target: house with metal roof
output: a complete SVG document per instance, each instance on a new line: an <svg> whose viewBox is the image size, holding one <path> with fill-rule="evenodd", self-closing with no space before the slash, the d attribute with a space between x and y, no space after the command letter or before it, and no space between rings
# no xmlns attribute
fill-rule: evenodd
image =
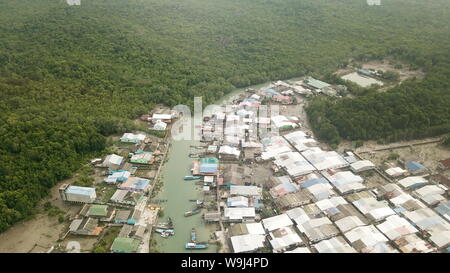
<svg viewBox="0 0 450 273"><path fill-rule="evenodd" d="M385 219L385 221L375 226L381 231L381 232L391 240L395 240L403 236L415 233L419 231L413 226L405 219L397 215L391 215Z"/></svg>
<svg viewBox="0 0 450 273"><path fill-rule="evenodd" d="M124 133L122 137L120 139L121 142L130 143L136 143L134 144L140 143L145 140L146 136L143 134L142 134Z"/></svg>
<svg viewBox="0 0 450 273"><path fill-rule="evenodd" d="M275 216L263 219L262 218L262 223L265 229L269 232L273 231L280 228L291 226L294 224L291 220L287 214L281 214Z"/></svg>
<svg viewBox="0 0 450 273"><path fill-rule="evenodd" d="M59 190L61 198L64 201L74 202L85 203L92 203L95 201L96 197L96 192L95 188L89 187L74 186L72 185L65 184L61 186Z"/></svg>
<svg viewBox="0 0 450 273"><path fill-rule="evenodd" d="M445 218L449 221L450 221L450 201L446 201L439 204L435 209L435 211L439 213L441 216Z"/></svg>
<svg viewBox="0 0 450 273"><path fill-rule="evenodd" d="M133 191L144 192L149 188L150 184L150 180L148 179L141 178L137 177L130 177L126 182L122 183L119 187L119 189Z"/></svg>
<svg viewBox="0 0 450 273"><path fill-rule="evenodd" d="M124 182L130 177L131 173L129 171L123 170L119 170L121 171L114 172L106 178L103 180L107 183L112 183L112 184L116 183L120 183Z"/></svg>
<svg viewBox="0 0 450 273"><path fill-rule="evenodd" d="M394 242L400 250L404 253L427 253L434 252L436 249L431 244L420 238L415 234L408 234L410 235L403 236L395 240L394 241Z"/></svg>
<svg viewBox="0 0 450 273"><path fill-rule="evenodd" d="M255 212L255 208L253 207L245 207L241 208L237 207L229 207L224 209L224 220L228 222L253 222L255 219L256 214Z"/></svg>
<svg viewBox="0 0 450 273"><path fill-rule="evenodd" d="M372 169L376 168L375 167L375 166L371 161L367 160L359 160L361 161L357 161L351 164L350 165L350 170L356 173Z"/></svg>
<svg viewBox="0 0 450 273"><path fill-rule="evenodd" d="M418 174L423 173L428 171L428 169L420 163L415 161L408 161L410 162L406 162L405 165L406 169L412 174Z"/></svg>
<svg viewBox="0 0 450 273"><path fill-rule="evenodd" d="M321 217L319 218L313 218L309 220L297 225L297 228L308 238L311 243L319 242L319 241L333 237L340 233L339 231L327 217Z"/></svg>
<svg viewBox="0 0 450 273"><path fill-rule="evenodd" d="M357 227L343 234L351 244L357 251L365 253L398 253L398 251L388 244L388 239L377 229L373 225L363 226Z"/></svg>
<svg viewBox="0 0 450 273"><path fill-rule="evenodd" d="M106 157L102 164L104 167L108 167L111 170L118 170L120 167L123 161L123 157L119 156L115 154L111 154Z"/></svg>
<svg viewBox="0 0 450 273"><path fill-rule="evenodd" d="M414 191L414 194L424 202L432 207L442 201L444 201L447 199L443 196L447 190L444 185L428 185Z"/></svg>
<svg viewBox="0 0 450 273"><path fill-rule="evenodd" d="M356 253L356 250L347 243L342 236L338 236L327 240L323 240L318 243L314 244L313 246L317 251L319 253Z"/></svg>
<svg viewBox="0 0 450 273"><path fill-rule="evenodd" d="M309 77L303 81L307 86L317 90L319 90L323 88L331 86L331 85L322 81L313 78L313 77Z"/></svg>
<svg viewBox="0 0 450 273"><path fill-rule="evenodd" d="M410 189L416 189L421 187L427 184L428 182L428 180L421 176L411 176L402 179L398 181L398 185L399 183L403 188Z"/></svg>
<svg viewBox="0 0 450 273"><path fill-rule="evenodd" d="M244 235L233 236L230 238L231 246L231 247L234 253L248 253L255 252L263 247L264 249L265 235L255 234L246 234Z"/></svg>
<svg viewBox="0 0 450 273"><path fill-rule="evenodd" d="M130 161L131 163L140 164L152 164L154 160L153 153L151 152L141 151L132 155L131 159L130 157Z"/></svg>
<svg viewBox="0 0 450 273"><path fill-rule="evenodd" d="M294 229L293 226L289 226L285 227L282 227L271 232L270 233L270 238L269 242L274 252L283 252L288 248L297 246L304 245L303 241Z"/></svg>

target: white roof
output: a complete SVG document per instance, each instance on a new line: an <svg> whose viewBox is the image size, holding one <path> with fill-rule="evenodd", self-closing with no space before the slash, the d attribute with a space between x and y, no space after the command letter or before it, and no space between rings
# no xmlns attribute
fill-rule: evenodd
<svg viewBox="0 0 450 273"><path fill-rule="evenodd" d="M386 202L387 201L378 201L374 198L373 197L369 197L367 198L362 198L353 202L353 205L357 207L361 212L362 213L366 215L370 215L373 219L377 221L382 219L388 216L395 214L395 212L390 208Z"/></svg>
<svg viewBox="0 0 450 273"><path fill-rule="evenodd" d="M287 152L281 154L275 155L274 163L278 166L282 168L286 168L288 174L294 177L306 174L311 172L315 170L314 166L311 165L300 153L296 152Z"/></svg>
<svg viewBox="0 0 450 273"><path fill-rule="evenodd" d="M256 186L241 186L234 185L230 186L230 194L233 195L252 196L259 196L261 195L262 189Z"/></svg>
<svg viewBox="0 0 450 273"><path fill-rule="evenodd" d="M430 205L433 205L441 201L442 201L447 199L442 195L446 192L441 186L435 185L427 185L415 191L414 191L416 195L420 197L424 202Z"/></svg>
<svg viewBox="0 0 450 273"><path fill-rule="evenodd" d="M204 176L204 182L208 183L212 183L214 180L214 176Z"/></svg>
<svg viewBox="0 0 450 273"><path fill-rule="evenodd" d="M272 238L270 241L270 243L275 251L281 250L285 248L296 244L300 244L303 243L303 242L299 235L294 231L293 231L291 227L284 227L277 230L277 233L281 233L283 235L280 237L275 237L273 232L270 234Z"/></svg>
<svg viewBox="0 0 450 273"><path fill-rule="evenodd" d="M115 154L110 154L112 155L108 155L105 159L104 164L109 164L120 165L122 163L123 157L119 156Z"/></svg>
<svg viewBox="0 0 450 273"><path fill-rule="evenodd" d="M159 120L168 120L172 119L172 115L170 114L155 114L157 113L153 114L152 119Z"/></svg>
<svg viewBox="0 0 450 273"><path fill-rule="evenodd" d="M413 211L407 211L403 212L404 216L422 230L425 230L431 232L436 231L440 232L441 231L450 230L450 224L437 214L430 208L424 208Z"/></svg>
<svg viewBox="0 0 450 273"><path fill-rule="evenodd" d="M248 207L249 205L249 200L247 197L241 196L236 196L232 197L229 197L227 200L227 205L230 207Z"/></svg>
<svg viewBox="0 0 450 273"><path fill-rule="evenodd" d="M264 247L265 235L251 234L248 234L244 235L234 236L230 238L234 252L234 253L249 252L254 251L260 248Z"/></svg>
<svg viewBox="0 0 450 273"><path fill-rule="evenodd" d="M332 189L332 187L329 183L323 184L325 183L319 183L308 187L307 190L314 196L316 200L320 200L328 198L333 195L335 195L335 193Z"/></svg>
<svg viewBox="0 0 450 273"><path fill-rule="evenodd" d="M285 251L285 253L311 253L311 251L306 247L298 247L294 249L289 251Z"/></svg>
<svg viewBox="0 0 450 273"><path fill-rule="evenodd" d="M298 124L290 121L291 120L293 120L291 116L289 120L287 117L286 117L282 115L277 115L279 116L275 116L271 117L271 120L276 127L279 128L285 126L290 126L294 128L298 127Z"/></svg>
<svg viewBox="0 0 450 273"><path fill-rule="evenodd" d="M224 211L224 216L230 219L235 220L241 220L245 217L255 217L255 208L253 207L249 208L225 208Z"/></svg>
<svg viewBox="0 0 450 273"><path fill-rule="evenodd" d="M418 232L418 230L411 225L407 220L397 215L393 215L388 217L387 217L385 221L382 223L376 226L379 230L385 234L389 239L394 240L405 235Z"/></svg>
<svg viewBox="0 0 450 273"><path fill-rule="evenodd" d="M222 154L233 155L237 157L239 157L240 153L239 149L235 147L233 147L226 145L222 145L219 150L219 154Z"/></svg>
<svg viewBox="0 0 450 273"><path fill-rule="evenodd" d="M359 217L351 215L335 221L335 225L343 232L346 232L356 227L365 225Z"/></svg>
<svg viewBox="0 0 450 273"><path fill-rule="evenodd" d="M328 199L324 199L317 202L315 204L321 211L325 211L331 208L334 208L338 206L338 205L347 204L348 204L346 200L343 197L339 196L337 197L332 197Z"/></svg>
<svg viewBox="0 0 450 273"><path fill-rule="evenodd" d="M350 164L341 156L334 151L324 151L318 147L312 147L300 153L305 157L305 158L319 170L332 169L336 169L346 167Z"/></svg>
<svg viewBox="0 0 450 273"><path fill-rule="evenodd" d="M393 177L399 176L405 173L406 171L399 167L392 167L394 168L390 168L385 171L387 174Z"/></svg>
<svg viewBox="0 0 450 273"><path fill-rule="evenodd" d="M268 232L284 227L291 226L294 224L293 223L287 214L281 214L279 215L263 219L262 218L262 222L266 230L270 231Z"/></svg>
<svg viewBox="0 0 450 273"><path fill-rule="evenodd" d="M367 160L361 160L356 162L355 162L350 165L350 168L354 171L356 172L372 168L376 167L375 166L371 161Z"/></svg>
<svg viewBox="0 0 450 273"><path fill-rule="evenodd" d="M423 177L419 176L409 176L411 177L407 177L400 180L398 182L402 187L407 188L413 185L418 184L425 184L429 182Z"/></svg>
<svg viewBox="0 0 450 273"><path fill-rule="evenodd" d="M382 242L387 242L388 240L385 236L372 225L368 225L370 226L363 226L357 227L348 232L344 233L344 235L352 244L357 241L361 241L365 246L370 247L374 246L379 243Z"/></svg>
<svg viewBox="0 0 450 273"><path fill-rule="evenodd" d="M356 251L348 244L345 241L342 236L338 236L327 240L323 240L317 244L313 245L316 250L320 253L356 253Z"/></svg>
<svg viewBox="0 0 450 273"><path fill-rule="evenodd" d="M264 235L266 233L263 226L261 222L256 222L254 223L246 223L246 227L249 234L255 234Z"/></svg>
<svg viewBox="0 0 450 273"><path fill-rule="evenodd" d="M126 139L132 140L136 140L141 141L145 140L146 136L143 134L124 133L122 137L121 136L121 141L122 139L124 140L128 140Z"/></svg>
<svg viewBox="0 0 450 273"><path fill-rule="evenodd" d="M431 235L429 239L436 245L439 247L439 248L448 246L450 243L450 230L446 230L442 231L434 231L430 232L430 236Z"/></svg>

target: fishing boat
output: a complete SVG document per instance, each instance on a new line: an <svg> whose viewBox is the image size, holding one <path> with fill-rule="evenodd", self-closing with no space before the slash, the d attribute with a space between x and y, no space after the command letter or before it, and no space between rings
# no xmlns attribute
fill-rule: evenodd
<svg viewBox="0 0 450 273"><path fill-rule="evenodd" d="M202 243L186 243L185 248L188 249L204 249L208 248L208 244Z"/></svg>
<svg viewBox="0 0 450 273"><path fill-rule="evenodd" d="M186 217L191 216L197 214L201 212L199 209L195 209L195 210L185 212L184 215Z"/></svg>
<svg viewBox="0 0 450 273"><path fill-rule="evenodd" d="M196 202L197 205L201 205L205 203L204 202L203 200L191 199L188 201L195 202Z"/></svg>
<svg viewBox="0 0 450 273"><path fill-rule="evenodd" d="M191 233L191 242L194 243L195 243L196 239L196 232L195 228L192 228Z"/></svg>
<svg viewBox="0 0 450 273"><path fill-rule="evenodd" d="M196 180L201 179L201 176L184 176L184 180L188 181L191 180Z"/></svg>
<svg viewBox="0 0 450 273"><path fill-rule="evenodd" d="M156 227L155 232L163 234L163 233L167 233L171 235L174 235L174 229L167 229L161 228L157 228Z"/></svg>
<svg viewBox="0 0 450 273"><path fill-rule="evenodd" d="M159 223L154 227L161 229L173 229L174 226L173 225L172 219L169 216L167 223Z"/></svg>

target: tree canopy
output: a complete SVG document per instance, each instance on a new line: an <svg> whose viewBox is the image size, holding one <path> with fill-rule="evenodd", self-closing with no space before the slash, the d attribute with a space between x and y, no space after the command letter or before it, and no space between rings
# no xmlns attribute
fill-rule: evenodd
<svg viewBox="0 0 450 273"><path fill-rule="evenodd" d="M213 102L234 88L267 81L306 75L318 76L329 73L346 64L350 58L361 60L379 59L388 56L394 56L426 71L428 76L423 82L410 81L390 93L372 94L352 100L333 101L319 100L313 103L309 111L320 136L330 142L337 142L341 139L395 138L444 131L448 118L448 78L449 26L448 21L450 4L449 0L400 0L382 1L382 6L368 6L365 0L143 0L99 0L81 1L81 6L68 6L65 0L1 0L0 16L0 161L0 232L29 215L35 205L57 181L69 177L89 155L104 150L105 136L134 128L129 120L148 111L156 102L171 106L182 103L191 106L193 96L203 96L205 104ZM386 113L389 118L381 118L379 113Z"/></svg>

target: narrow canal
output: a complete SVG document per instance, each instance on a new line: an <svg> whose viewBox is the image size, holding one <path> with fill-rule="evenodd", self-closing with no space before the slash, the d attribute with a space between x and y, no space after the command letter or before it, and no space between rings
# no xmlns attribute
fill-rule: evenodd
<svg viewBox="0 0 450 273"><path fill-rule="evenodd" d="M190 171L194 159L188 156L191 150L190 145L200 145L200 141L177 141L171 140L172 145L168 155L168 159L163 168L162 175L163 187L154 200L168 200L160 203L164 210L164 216L159 218L159 222L167 222L167 217L171 217L174 224L175 235L167 238L162 238L158 233L154 233L153 237L157 244L152 248L165 253L176 253L205 252L214 253L218 250L216 244L210 244L208 248L203 250L189 250L185 249L185 244L190 241L191 228L195 228L197 233L197 241L206 241L211 240L211 236L219 226L215 224L205 224L202 218L203 210L201 214L185 217L184 212L194 209L195 203L188 200L195 199L203 200L202 185L193 181L184 181L183 176L191 174ZM245 91L247 87L235 89L221 99L216 103L217 105L229 103L237 96ZM269 82L248 87L258 89L269 85L270 81Z"/></svg>

